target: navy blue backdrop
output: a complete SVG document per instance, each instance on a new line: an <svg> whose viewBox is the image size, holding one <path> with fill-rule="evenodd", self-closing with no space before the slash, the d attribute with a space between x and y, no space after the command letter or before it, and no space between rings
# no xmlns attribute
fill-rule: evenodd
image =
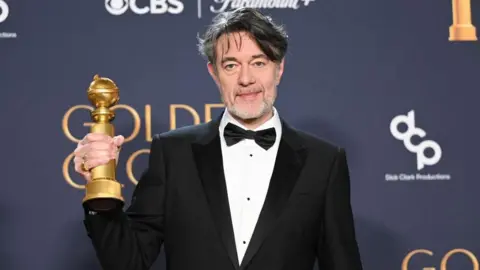
<svg viewBox="0 0 480 270"><path fill-rule="evenodd" d="M287 56L284 78L279 88L278 111L293 125L346 147L352 178L352 198L360 247L366 270L402 269L477 270L480 257L480 236L478 160L479 108L480 43L474 40L462 41L449 40L449 27L453 24L453 10L465 21L466 10L471 12L473 25L480 26L480 2L463 0L425 0L419 1L391 0L240 1L222 0L130 0L127 6L123 0L65 1L0 0L0 78L2 123L0 164L2 168L0 207L0 268L8 270L63 270L100 269L82 223L81 201L84 194L82 179L74 173L70 157L77 140L88 132L89 108L86 91L95 74L111 78L120 87L121 103L116 109L116 132L129 138L121 154L118 170L118 180L125 184L125 195L129 200L137 178L146 165L149 144L152 134L183 126L207 121L221 112L218 92L206 69L206 62L196 51L196 34L202 32L215 13L250 3L272 3L263 9L288 28L291 46ZM164 269L165 259L161 254L154 269Z"/></svg>

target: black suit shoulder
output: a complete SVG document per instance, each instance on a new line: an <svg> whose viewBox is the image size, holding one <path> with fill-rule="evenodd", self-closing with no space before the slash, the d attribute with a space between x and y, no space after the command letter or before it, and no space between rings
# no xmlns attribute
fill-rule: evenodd
<svg viewBox="0 0 480 270"><path fill-rule="evenodd" d="M340 152L345 151L343 147L324 138L318 136L314 134L301 130L291 127L291 128L297 135L301 140L304 146L311 151L319 151L325 154L335 156Z"/></svg>
<svg viewBox="0 0 480 270"><path fill-rule="evenodd" d="M153 135L153 140L158 140L179 141L189 143L197 141L202 138L212 133L215 123L208 122L210 123L204 123L196 125L192 125L176 128L176 129Z"/></svg>

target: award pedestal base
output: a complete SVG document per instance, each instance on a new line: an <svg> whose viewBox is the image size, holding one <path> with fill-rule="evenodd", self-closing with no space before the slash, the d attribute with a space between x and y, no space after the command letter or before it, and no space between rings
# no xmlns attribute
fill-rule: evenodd
<svg viewBox="0 0 480 270"><path fill-rule="evenodd" d="M449 37L449 41L475 41L477 40L476 33L476 29L473 25L469 24L463 24L465 25L459 24L455 24L457 25L450 26L449 31L450 35Z"/></svg>
<svg viewBox="0 0 480 270"><path fill-rule="evenodd" d="M103 180L93 180L86 184L86 195L83 200L83 204L87 205L89 209L96 211L106 211L114 209L118 207L122 207L124 203L124 199L121 194L121 190L122 186L119 182L110 180Z"/></svg>

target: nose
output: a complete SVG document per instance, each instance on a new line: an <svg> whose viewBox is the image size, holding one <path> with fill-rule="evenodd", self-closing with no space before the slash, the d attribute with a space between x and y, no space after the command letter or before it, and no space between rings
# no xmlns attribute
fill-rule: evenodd
<svg viewBox="0 0 480 270"><path fill-rule="evenodd" d="M248 65L243 65L245 66L242 66L239 74L238 81L239 85L244 86L248 86L255 83L255 77L250 68Z"/></svg>

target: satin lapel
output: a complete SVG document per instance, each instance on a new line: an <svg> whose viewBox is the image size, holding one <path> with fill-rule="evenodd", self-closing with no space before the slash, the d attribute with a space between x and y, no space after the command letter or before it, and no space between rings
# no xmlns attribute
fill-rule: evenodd
<svg viewBox="0 0 480 270"><path fill-rule="evenodd" d="M198 170L213 220L227 252L235 268L238 269L239 265L235 242L233 229L226 186L223 167L222 153L221 152L220 138L216 129L218 127L217 123L210 123L210 129L204 138L198 142L193 144L193 150Z"/></svg>
<svg viewBox="0 0 480 270"><path fill-rule="evenodd" d="M277 219L281 214L288 201L288 200L298 178L298 176L302 168L305 157L305 152L297 136L293 130L283 122L283 135L279 147L277 157L266 198L256 226L253 235L241 264L241 269L245 268L259 249L267 236L269 232L273 231Z"/></svg>

